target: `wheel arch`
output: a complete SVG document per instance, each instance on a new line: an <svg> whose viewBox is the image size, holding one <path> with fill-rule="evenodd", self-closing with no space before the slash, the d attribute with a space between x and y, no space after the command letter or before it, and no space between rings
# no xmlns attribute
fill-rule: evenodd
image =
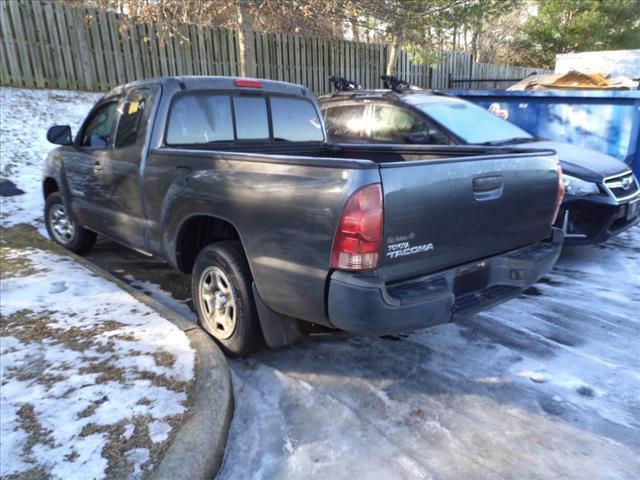
<svg viewBox="0 0 640 480"><path fill-rule="evenodd" d="M52 193L60 191L60 189L56 180L56 179L50 176L44 178L42 184L44 200Z"/></svg>
<svg viewBox="0 0 640 480"><path fill-rule="evenodd" d="M239 232L235 225L227 219L209 214L193 214L183 220L178 229L175 239L175 263L179 270L185 273L191 273L197 256L202 249L209 245L220 241L231 240L239 241L246 258L246 250Z"/></svg>

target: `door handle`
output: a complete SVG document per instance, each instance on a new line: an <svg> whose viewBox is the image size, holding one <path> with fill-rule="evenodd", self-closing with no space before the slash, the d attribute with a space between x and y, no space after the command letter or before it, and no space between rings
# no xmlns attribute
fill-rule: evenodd
<svg viewBox="0 0 640 480"><path fill-rule="evenodd" d="M96 160L94 163L94 171L102 171L103 169L103 167L100 162Z"/></svg>
<svg viewBox="0 0 640 480"><path fill-rule="evenodd" d="M473 179L473 190L476 200L481 201L490 200L498 198L502 195L503 189L503 179L501 175L497 176L478 177Z"/></svg>

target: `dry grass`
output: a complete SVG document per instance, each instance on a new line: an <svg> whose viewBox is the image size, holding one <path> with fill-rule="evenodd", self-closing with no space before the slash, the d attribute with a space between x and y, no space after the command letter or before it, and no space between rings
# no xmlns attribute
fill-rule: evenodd
<svg viewBox="0 0 640 480"><path fill-rule="evenodd" d="M30 458L32 455L32 450L33 446L40 443L53 446L53 439L51 435L51 431L42 427L39 422L36 414L33 405L27 403L22 405L18 412L21 428L25 430L28 434L28 439L23 449L23 455Z"/></svg>
<svg viewBox="0 0 640 480"><path fill-rule="evenodd" d="M8 278L23 277L31 275L41 270L36 268L27 258L20 256L19 258L12 255L16 250L7 246L2 246L0 249L0 279L4 280L4 279Z"/></svg>
<svg viewBox="0 0 640 480"><path fill-rule="evenodd" d="M53 447L53 439L51 435L51 431L44 428L39 422L36 414L33 405L26 403L21 406L17 413L20 420L20 427L27 432L28 436L27 440L22 450L22 454L25 459L33 463L37 463L37 459L33 455L32 448L38 444L45 444ZM39 480L48 479L49 475L43 467L36 466L26 471L16 474L4 476L2 480Z"/></svg>
<svg viewBox="0 0 640 480"><path fill-rule="evenodd" d="M175 360L176 360L174 355L165 351L161 351L154 353L154 361L158 366L171 367L175 364Z"/></svg>
<svg viewBox="0 0 640 480"><path fill-rule="evenodd" d="M10 228L0 227L0 244L3 246L8 246L14 249L21 250L27 250L36 248L58 254L65 255L65 250L60 246L41 236L32 225L24 224L20 224Z"/></svg>
<svg viewBox="0 0 640 480"><path fill-rule="evenodd" d="M3 480L46 480L50 478L46 471L41 467L35 467L31 469L17 474L10 475L3 477Z"/></svg>
<svg viewBox="0 0 640 480"><path fill-rule="evenodd" d="M112 332L127 326L116 321L107 321L88 327L72 327L56 328L56 321L51 317L57 312L51 311L36 314L29 310L22 310L10 315L3 315L0 319L0 328L3 335L10 335L25 343L41 343L46 340L49 345L60 345L72 350L82 352L94 347L101 346L100 353L106 353L113 350L114 340L134 340L130 334L123 335L113 334L107 338L103 337L106 332Z"/></svg>
<svg viewBox="0 0 640 480"><path fill-rule="evenodd" d="M101 454L108 460L107 478L113 479L128 478L133 471L132 466L126 457L126 453L132 449L143 448L149 450L151 456L144 466L148 468L157 461L170 445L169 441L155 443L151 441L149 434L149 426L154 420L150 415L138 415L113 425L104 426L92 423L85 426L80 434L84 437L97 433L105 434L108 440ZM185 415L176 415L163 419L173 428L177 427L184 421ZM128 438L125 434L127 425L133 425L133 432ZM149 476L150 472L145 475Z"/></svg>

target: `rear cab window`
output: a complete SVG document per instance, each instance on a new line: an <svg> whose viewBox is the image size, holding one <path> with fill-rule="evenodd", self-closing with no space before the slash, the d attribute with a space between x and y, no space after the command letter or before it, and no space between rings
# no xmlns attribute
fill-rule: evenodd
<svg viewBox="0 0 640 480"><path fill-rule="evenodd" d="M170 146L191 146L221 143L229 144L251 142L324 142L324 136L320 119L313 103L303 98L268 94L263 95L249 94L223 93L218 91L188 91L176 95L171 103L165 134L165 145Z"/></svg>
<svg viewBox="0 0 640 480"><path fill-rule="evenodd" d="M237 140L269 140L269 126L267 110L266 98L262 96L247 96L243 95L233 97L235 116L235 121L237 136Z"/></svg>
<svg viewBox="0 0 640 480"><path fill-rule="evenodd" d="M286 97L277 97L271 96L271 107L273 122L273 136L275 141L317 141L321 142L324 140L323 136L322 127L315 108L309 101L303 99Z"/></svg>
<svg viewBox="0 0 640 480"><path fill-rule="evenodd" d="M175 97L171 107L167 128L166 141L167 145L199 145L220 142L230 142L234 140L234 132L231 99L228 95L219 95L195 92L194 93L184 94Z"/></svg>

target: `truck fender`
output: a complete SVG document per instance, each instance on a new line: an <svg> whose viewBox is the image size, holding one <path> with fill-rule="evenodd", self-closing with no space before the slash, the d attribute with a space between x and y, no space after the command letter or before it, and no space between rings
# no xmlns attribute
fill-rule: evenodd
<svg viewBox="0 0 640 480"><path fill-rule="evenodd" d="M46 156L41 184L43 196L45 198L45 183L48 179L52 179L56 183L57 190L64 200L65 204L68 206L72 205L72 196L69 188L64 165L60 157L60 146L52 151ZM72 208L70 208L68 214L73 220L77 220Z"/></svg>

